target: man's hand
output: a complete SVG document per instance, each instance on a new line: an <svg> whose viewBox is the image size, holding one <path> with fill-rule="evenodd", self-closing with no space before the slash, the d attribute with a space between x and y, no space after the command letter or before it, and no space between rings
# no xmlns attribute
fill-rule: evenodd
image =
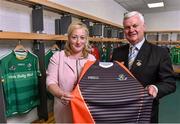
<svg viewBox="0 0 180 124"><path fill-rule="evenodd" d="M154 98L156 98L158 91L156 86L154 85L148 85L146 88L148 92L148 94Z"/></svg>

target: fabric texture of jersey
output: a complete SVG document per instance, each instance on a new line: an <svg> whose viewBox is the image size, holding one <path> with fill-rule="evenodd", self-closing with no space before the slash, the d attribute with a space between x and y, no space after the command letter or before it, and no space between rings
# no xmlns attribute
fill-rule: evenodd
<svg viewBox="0 0 180 124"><path fill-rule="evenodd" d="M60 51L58 50L52 50L50 49L46 52L45 57L45 66L47 70L50 59L53 55L55 52Z"/></svg>
<svg viewBox="0 0 180 124"><path fill-rule="evenodd" d="M6 110L6 115L7 117L12 116L16 114L21 114L29 112L32 109L38 105L39 105L38 86L38 77L36 76L40 76L39 65L38 59L37 56L27 51L27 55L25 59L21 60L17 59L14 51L12 51L12 52L0 59L0 68L2 72L1 75L1 79L3 80L2 85L3 83L3 88L5 100Z"/></svg>
<svg viewBox="0 0 180 124"><path fill-rule="evenodd" d="M134 77L128 70L125 66L117 62L113 62L113 66L106 68L99 66L99 62L87 62L84 67L81 74L79 82L75 88L72 93L75 97L71 100L71 104L72 110L74 123L149 123L150 121L151 113L153 98L147 94L147 92L144 88Z"/></svg>
<svg viewBox="0 0 180 124"><path fill-rule="evenodd" d="M170 50L171 59L172 63L176 65L180 65L180 47L172 47Z"/></svg>

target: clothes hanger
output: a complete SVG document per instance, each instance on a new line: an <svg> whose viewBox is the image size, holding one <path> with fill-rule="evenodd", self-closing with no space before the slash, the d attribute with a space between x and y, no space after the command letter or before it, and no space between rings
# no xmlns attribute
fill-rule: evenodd
<svg viewBox="0 0 180 124"><path fill-rule="evenodd" d="M19 44L15 47L14 52L17 59L22 60L26 58L28 53L28 52L23 45L22 46L19 40Z"/></svg>
<svg viewBox="0 0 180 124"><path fill-rule="evenodd" d="M180 45L177 45L176 48L180 48Z"/></svg>
<svg viewBox="0 0 180 124"><path fill-rule="evenodd" d="M54 44L51 48L51 50L60 50L60 49L57 44Z"/></svg>
<svg viewBox="0 0 180 124"><path fill-rule="evenodd" d="M22 45L21 46L21 41L19 39L19 44L15 47L14 51L17 52L27 52L26 48Z"/></svg>
<svg viewBox="0 0 180 124"><path fill-rule="evenodd" d="M180 47L180 42L177 42L176 46L175 47L179 49Z"/></svg>

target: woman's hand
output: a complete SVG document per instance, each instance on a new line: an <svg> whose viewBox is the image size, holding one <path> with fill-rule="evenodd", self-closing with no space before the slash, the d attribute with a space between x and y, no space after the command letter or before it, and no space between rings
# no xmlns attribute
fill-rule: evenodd
<svg viewBox="0 0 180 124"><path fill-rule="evenodd" d="M56 97L59 98L64 105L67 105L69 102L73 97L70 93L65 92L61 89L60 88L57 84L51 84L48 86L48 90Z"/></svg>
<svg viewBox="0 0 180 124"><path fill-rule="evenodd" d="M61 102L65 105L69 104L70 101L74 96L69 93L63 93L61 97L60 98Z"/></svg>

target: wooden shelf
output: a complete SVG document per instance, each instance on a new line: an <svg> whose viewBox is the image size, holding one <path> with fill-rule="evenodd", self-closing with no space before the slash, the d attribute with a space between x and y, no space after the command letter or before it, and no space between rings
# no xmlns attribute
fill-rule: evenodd
<svg viewBox="0 0 180 124"><path fill-rule="evenodd" d="M55 124L55 120L53 112L50 112L48 115L48 120L45 121L44 119L39 119L32 122L33 124L40 123L45 123L43 124L48 123Z"/></svg>
<svg viewBox="0 0 180 124"><path fill-rule="evenodd" d="M180 41L149 41L150 43L164 45L173 45L180 44Z"/></svg>
<svg viewBox="0 0 180 124"><path fill-rule="evenodd" d="M174 72L180 74L180 69L174 69Z"/></svg>
<svg viewBox="0 0 180 124"><path fill-rule="evenodd" d="M55 12L60 13L64 13L71 14L77 17L84 19L88 19L94 22L99 22L104 24L109 25L120 28L124 28L121 25L113 23L107 20L105 20L100 18L86 13L73 9L60 4L55 3L48 0L6 0L9 1L25 5L30 6L37 5L37 4L39 5L43 5L44 9L45 9Z"/></svg>
<svg viewBox="0 0 180 124"><path fill-rule="evenodd" d="M48 41L55 40L67 40L67 37L62 35L58 35L42 34L32 33L16 32L0 32L0 40L50 40Z"/></svg>
<svg viewBox="0 0 180 124"><path fill-rule="evenodd" d="M180 75L180 65L173 65L173 69L175 73L179 73Z"/></svg>
<svg viewBox="0 0 180 124"><path fill-rule="evenodd" d="M61 35L45 34L30 33L18 32L0 32L0 40L36 40L53 41L63 40L66 41L68 39L67 36ZM110 38L105 38L93 37L89 37L89 41L102 42L119 42L128 43L126 39ZM149 41L150 43L157 44L168 44L166 45L180 44L180 41Z"/></svg>
<svg viewBox="0 0 180 124"><path fill-rule="evenodd" d="M60 40L58 41L62 40L67 41L68 37L67 39L67 36L62 35L58 35L42 34L32 33L16 32L0 32L0 40L36 40L51 41L56 41ZM108 41L115 42L126 42L126 40L125 39L109 38L103 38L89 37L90 42L91 41L100 42L110 42Z"/></svg>
<svg viewBox="0 0 180 124"><path fill-rule="evenodd" d="M147 33L180 33L180 30L155 30L157 31L154 30L152 31L144 31Z"/></svg>
<svg viewBox="0 0 180 124"><path fill-rule="evenodd" d="M102 42L128 42L124 39L112 38L99 38L93 37L89 37L89 41Z"/></svg>

